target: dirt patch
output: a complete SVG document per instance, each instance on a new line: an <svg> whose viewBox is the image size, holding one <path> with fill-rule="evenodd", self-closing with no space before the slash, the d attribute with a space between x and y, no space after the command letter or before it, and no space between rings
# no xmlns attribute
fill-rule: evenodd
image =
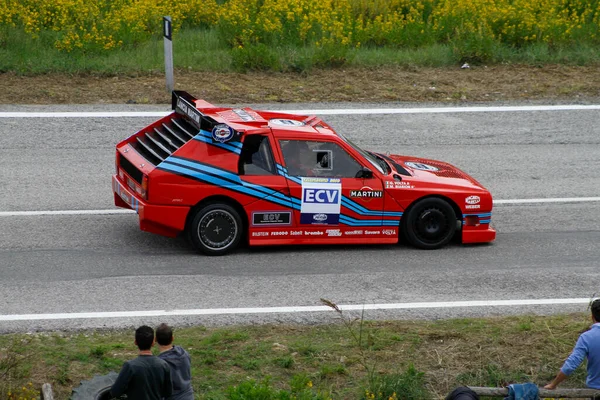
<svg viewBox="0 0 600 400"><path fill-rule="evenodd" d="M512 100L566 100L582 102L594 102L600 100L600 67L551 66L536 67L530 66L500 65L487 67L477 66L468 69L414 68L341 69L315 71L308 75L273 73L251 73L247 74L203 72L180 70L176 72L176 88L186 90L196 96L214 103L310 102L367 102L426 101L447 102L465 101L474 102ZM35 76L21 76L11 73L0 74L3 89L0 93L0 104L68 104L111 103L159 104L170 102L163 75L123 76L106 77L89 75L75 76L55 74Z"/></svg>

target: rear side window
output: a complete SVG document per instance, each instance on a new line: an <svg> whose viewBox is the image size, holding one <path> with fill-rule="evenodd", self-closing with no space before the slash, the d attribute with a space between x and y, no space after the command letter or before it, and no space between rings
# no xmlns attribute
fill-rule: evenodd
<svg viewBox="0 0 600 400"><path fill-rule="evenodd" d="M275 165L272 150L267 136L261 135L247 135L244 139L239 161L239 175L275 175Z"/></svg>

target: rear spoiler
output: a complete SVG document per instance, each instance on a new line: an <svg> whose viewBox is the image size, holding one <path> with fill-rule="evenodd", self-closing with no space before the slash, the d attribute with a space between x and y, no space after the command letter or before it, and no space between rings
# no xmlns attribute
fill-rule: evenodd
<svg viewBox="0 0 600 400"><path fill-rule="evenodd" d="M204 116L196 107L196 99L190 94L184 91L172 91L172 109L177 113L186 116L187 118L196 128L201 129L203 128L202 123Z"/></svg>
<svg viewBox="0 0 600 400"><path fill-rule="evenodd" d="M203 114L197 107L199 105L204 108L215 108L215 106L203 100L198 100L186 91L172 91L172 109L177 113L184 116L196 128L212 133L212 141L222 143L230 141L240 141L240 133L234 130L226 124L219 123L212 118Z"/></svg>

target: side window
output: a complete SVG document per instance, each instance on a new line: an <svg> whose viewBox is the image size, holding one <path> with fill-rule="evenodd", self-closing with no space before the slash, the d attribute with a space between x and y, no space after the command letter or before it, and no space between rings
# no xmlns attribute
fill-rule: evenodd
<svg viewBox="0 0 600 400"><path fill-rule="evenodd" d="M240 156L238 168L239 170L239 175L275 175L275 165L274 160L269 142L268 137L263 135L249 135L244 138L243 145Z"/></svg>
<svg viewBox="0 0 600 400"><path fill-rule="evenodd" d="M303 176L354 178L362 166L348 153L336 143L328 142L293 140L281 140L280 144L285 163L289 174L295 176Z"/></svg>

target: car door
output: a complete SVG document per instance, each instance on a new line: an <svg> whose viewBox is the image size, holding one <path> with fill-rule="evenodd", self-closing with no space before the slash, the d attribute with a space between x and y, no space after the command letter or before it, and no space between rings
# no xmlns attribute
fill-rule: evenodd
<svg viewBox="0 0 600 400"><path fill-rule="evenodd" d="M285 166L285 172L290 182L290 191L294 205L294 221L300 227L305 228L305 232L315 232L314 236L331 237L358 237L366 235L375 228L381 230L384 199L382 181L369 170L370 174L364 173L367 168L340 145L332 141L316 140L304 140L280 139L279 143Z"/></svg>
<svg viewBox="0 0 600 400"><path fill-rule="evenodd" d="M288 230L294 226L294 216L292 210L292 205L287 181L285 177L278 174L269 135L245 135L238 168L240 177L247 189L264 196L258 200L245 206L248 215L249 233L251 242L258 240L270 240L275 237L282 238L289 234Z"/></svg>

